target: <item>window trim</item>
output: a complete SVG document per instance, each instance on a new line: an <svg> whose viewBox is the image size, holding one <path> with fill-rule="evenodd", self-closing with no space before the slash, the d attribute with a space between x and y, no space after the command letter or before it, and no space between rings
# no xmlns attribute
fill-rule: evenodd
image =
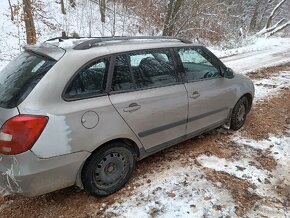
<svg viewBox="0 0 290 218"><path fill-rule="evenodd" d="M109 87L108 85L110 91L108 93L109 95L125 93L140 91L151 89L161 88L163 87L179 85L184 83L178 69L179 69L177 63L174 53L173 49L177 47L165 47L163 48L156 48L144 49L129 51L116 53L112 55L112 56L114 60L114 65L113 65L109 76L110 82ZM165 51L167 50L172 59L177 78L177 82L172 84L166 84L161 86L151 87L137 88L135 79L133 74L132 67L130 64L130 54L137 53L147 52L154 51L159 51L157 50ZM112 91L111 87L112 83L112 80L114 72L115 60L116 56L120 56L118 55L125 55L127 56L127 60L130 70L131 77L135 88L131 90L126 90Z"/></svg>
<svg viewBox="0 0 290 218"><path fill-rule="evenodd" d="M112 62L111 59L112 59L112 55L104 55L106 56L102 56L92 59L81 66L71 77L67 82L62 92L61 96L63 100L67 102L71 102L75 101L82 100L99 97L106 96L108 95L108 88L107 90L108 84L108 78L110 74L110 70ZM105 91L104 93L96 94L92 94L90 95L88 94L85 96L67 97L69 96L65 94L68 88L73 81L80 72L86 67L92 63L103 59L107 59L109 63L109 65L106 78L103 79L106 79L105 84Z"/></svg>
<svg viewBox="0 0 290 218"><path fill-rule="evenodd" d="M173 49L175 54L175 57L178 63L179 67L178 69L182 72L180 73L183 74L183 82L186 83L192 83L201 81L205 81L210 80L223 78L222 69L223 68L225 67L223 63L212 53L209 50L202 46L183 46L181 47L176 47ZM217 77L210 78L206 78L195 80L189 81L187 78L187 76L182 62L180 57L179 53L178 53L180 49L191 49L196 51L199 49L201 49L210 59L211 57L211 62L207 57L203 57L216 68L217 68L219 72L219 76Z"/></svg>
<svg viewBox="0 0 290 218"><path fill-rule="evenodd" d="M205 79L203 80L199 80L188 82L183 66L177 51L184 48L191 49L195 49L199 48L203 50L208 56L212 58L212 60L219 68L220 73L221 77L225 77L222 74L222 70L226 66L209 50L203 46L190 46L186 46L171 47L167 47L143 49L128 51L113 53L91 59L81 66L71 77L67 82L62 92L61 97L64 101L69 102L94 98L116 94L140 91L151 89L155 89L170 86L180 85L181 84L207 80L212 78ZM176 72L178 81L174 84L170 84L162 86L154 87L144 87L144 89L136 89L124 91L111 91L112 80L115 62L115 57L119 55L127 55L127 56L131 53L146 51L151 51L153 50L168 50L172 58ZM109 62L109 66L108 68L106 85L104 93L90 96L83 97L69 98L71 99L66 98L65 93L68 87L72 81L81 70L89 64L100 59L104 59L107 58ZM129 64L131 74L132 74L131 70L131 66ZM133 84L136 85L136 83Z"/></svg>

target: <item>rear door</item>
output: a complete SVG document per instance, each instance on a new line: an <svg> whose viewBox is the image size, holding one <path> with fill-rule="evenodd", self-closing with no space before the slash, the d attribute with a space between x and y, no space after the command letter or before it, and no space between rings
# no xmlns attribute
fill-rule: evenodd
<svg viewBox="0 0 290 218"><path fill-rule="evenodd" d="M179 79L175 69L175 65L169 50L152 50L150 51L143 51L127 54L120 55L116 56L111 89L110 99L115 108L139 138L146 150L152 151L167 146L176 140L183 138L186 133L186 128L188 108L188 102L186 89Z"/></svg>
<svg viewBox="0 0 290 218"><path fill-rule="evenodd" d="M185 86L188 93L189 107L187 130L187 134L195 134L196 132L205 130L208 128L216 127L222 124L227 118L229 114L231 105L235 98L235 92L234 88L231 84L231 81L221 76L220 67L208 53L202 48L198 47L196 48L181 48L175 50L177 55L181 69L185 75L186 79Z"/></svg>

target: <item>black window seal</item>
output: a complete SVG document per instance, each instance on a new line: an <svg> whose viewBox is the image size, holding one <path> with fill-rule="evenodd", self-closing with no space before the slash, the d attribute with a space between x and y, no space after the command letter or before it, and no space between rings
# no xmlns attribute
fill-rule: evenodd
<svg viewBox="0 0 290 218"><path fill-rule="evenodd" d="M203 46L182 46L180 47L176 47L173 49L175 53L175 56L178 62L179 62L178 66L179 64L180 69L184 75L183 79L184 83L190 83L202 81L211 80L221 78L223 77L221 68L225 67L223 63L211 52L205 47ZM178 51L181 49L192 49L196 51L199 49L200 49L206 54L205 57L214 67L216 67L219 72L220 77L208 78L207 78L196 80L189 81L187 78L186 73L181 60ZM207 59L210 58L210 60Z"/></svg>
<svg viewBox="0 0 290 218"><path fill-rule="evenodd" d="M111 87L112 83L112 79L114 71L114 65L112 68L110 79L111 79L109 91L108 93L109 95L118 94L130 92L141 91L145 90L152 89L160 88L170 86L179 85L185 83L179 78L178 74L179 76L177 69L177 63L175 59L176 59L173 53L174 53L172 50L177 47L164 47L160 48L156 48L144 49L129 51L117 53L116 52L113 56L115 61L116 56L123 55L125 55L129 58L127 59L130 70L131 75L133 79L133 81L134 89L121 91L112 91ZM177 80L175 83L162 85L162 86L151 87L137 88L137 87L131 66L129 57L130 59L130 54L137 53L154 51L158 51L159 50L168 51L168 52L172 59L176 73L178 82Z"/></svg>
<svg viewBox="0 0 290 218"><path fill-rule="evenodd" d="M108 82L109 72L111 65L111 63L112 55L104 55L106 56L102 56L92 59L81 66L71 77L66 84L62 92L61 96L63 100L67 102L71 102L81 100L100 97L109 95L108 94L107 88ZM104 93L96 94L89 94L86 96L82 96L68 97L66 94L66 92L69 86L78 74L87 66L92 63L103 59L108 59L109 65L107 73L107 77L105 77L107 80L105 84L106 84L106 86L104 90L105 91Z"/></svg>
<svg viewBox="0 0 290 218"><path fill-rule="evenodd" d="M142 91L153 89L155 89L167 87L172 86L181 85L185 84L183 82L179 82L179 83L170 84L166 84L162 86L150 87L141 88L137 89L127 90L122 91L124 90L118 91L112 91L108 94L111 95L119 94L128 93Z"/></svg>

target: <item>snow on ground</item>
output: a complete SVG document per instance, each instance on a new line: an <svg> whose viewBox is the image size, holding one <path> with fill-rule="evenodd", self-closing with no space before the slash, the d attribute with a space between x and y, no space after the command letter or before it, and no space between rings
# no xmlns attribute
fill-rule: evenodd
<svg viewBox="0 0 290 218"><path fill-rule="evenodd" d="M290 71L287 71L274 75L269 78L260 80L253 80L255 85L255 101L259 101L271 96L274 95L278 94L279 91L286 88L286 87L290 87Z"/></svg>
<svg viewBox="0 0 290 218"><path fill-rule="evenodd" d="M248 190L251 192L259 195L264 198L264 204L260 205L258 204L246 214L250 217L262 216L275 217L290 217L290 210L284 208L278 203L274 206L272 202L281 202L286 201L285 197L277 193L276 188L278 186L282 186L290 189L290 173L289 169L290 163L290 134L279 136L275 136L273 135L266 139L259 141L242 137L237 134L231 139L235 142L244 147L244 154L247 157L240 160L228 160L214 156L210 156L200 155L196 160L204 167L209 168L221 172L225 172L238 178L246 180L255 185L256 189ZM277 163L276 168L270 171L263 169L259 169L252 163L257 161L253 157L253 153L249 147L262 152L267 152L267 156L272 156ZM267 199L272 204L267 205Z"/></svg>
<svg viewBox="0 0 290 218"><path fill-rule="evenodd" d="M247 72L251 72L256 70L259 69L278 65L283 64L290 62L290 49L289 45L284 45L286 46L269 49L247 53L245 53L237 55L224 58L221 59L227 66L231 68L235 71L242 74L246 74Z"/></svg>
<svg viewBox="0 0 290 218"><path fill-rule="evenodd" d="M220 58L221 58L224 63L235 71L239 73L245 74L248 72L267 67L274 66L285 63L290 62L290 38L277 38L255 38L253 42L245 46L238 48L226 50L218 50L214 48L209 49Z"/></svg>
<svg viewBox="0 0 290 218"><path fill-rule="evenodd" d="M105 211L108 213L114 214L119 217L171 217L223 217L227 216L236 217L235 213L235 205L232 200L230 193L226 190L216 187L210 182L206 178L202 171L195 165L193 160L189 160L185 158L181 158L171 163L167 163L162 170L155 173L145 174L143 179L138 182L143 185L134 190L133 196L117 202ZM215 205L223 205L223 209L219 210L215 210Z"/></svg>
<svg viewBox="0 0 290 218"><path fill-rule="evenodd" d="M214 47L210 48L210 49L214 54L220 58L232 56L240 54L246 54L259 51L271 50L283 47L287 47L289 48L290 39L288 38L281 38L277 37L269 38L262 37L260 38L253 38L248 42L244 43L248 45L246 45L231 49L225 49L225 50L220 47Z"/></svg>

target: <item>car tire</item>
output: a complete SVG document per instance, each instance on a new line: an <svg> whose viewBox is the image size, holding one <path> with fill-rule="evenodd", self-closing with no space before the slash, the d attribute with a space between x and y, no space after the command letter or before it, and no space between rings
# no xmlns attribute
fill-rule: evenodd
<svg viewBox="0 0 290 218"><path fill-rule="evenodd" d="M105 146L90 156L83 166L81 178L85 190L92 194L96 196L106 196L111 194L119 190L126 184L130 177L132 173L135 166L135 161L133 149L129 146L125 144L121 143L112 143Z"/></svg>
<svg viewBox="0 0 290 218"><path fill-rule="evenodd" d="M246 97L242 97L236 104L232 112L231 120L230 125L230 129L234 130L238 130L239 129L244 125L248 111L248 105L249 105L248 101Z"/></svg>

